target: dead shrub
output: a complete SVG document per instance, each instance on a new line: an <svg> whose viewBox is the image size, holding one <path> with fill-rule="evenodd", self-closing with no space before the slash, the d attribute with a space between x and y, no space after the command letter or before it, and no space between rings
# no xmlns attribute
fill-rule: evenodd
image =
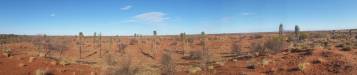
<svg viewBox="0 0 357 75"><path fill-rule="evenodd" d="M38 69L35 71L35 75L53 75L50 71L43 69Z"/></svg>
<svg viewBox="0 0 357 75"><path fill-rule="evenodd" d="M264 48L263 44L256 42L255 41L252 45L251 49L252 47L252 50L250 50L258 56L262 55L266 55L267 54L267 50Z"/></svg>
<svg viewBox="0 0 357 75"><path fill-rule="evenodd" d="M118 62L114 59L116 58L112 58L114 57L110 54L108 54L104 56L103 60L105 65L112 66L113 66Z"/></svg>
<svg viewBox="0 0 357 75"><path fill-rule="evenodd" d="M175 70L174 66L175 67L172 60L173 60L171 55L171 51L170 50L166 50L165 49L166 53L164 53L161 59L161 64L163 65L162 72L161 74L164 75L174 75Z"/></svg>
<svg viewBox="0 0 357 75"><path fill-rule="evenodd" d="M333 61L326 64L327 68L328 73L329 72L336 73L348 73L353 71L354 70L352 65L350 63L338 60L337 61Z"/></svg>
<svg viewBox="0 0 357 75"><path fill-rule="evenodd" d="M124 54L126 53L125 50L127 48L127 44L121 43L120 42L117 46L118 48L118 52Z"/></svg>
<svg viewBox="0 0 357 75"><path fill-rule="evenodd" d="M106 75L134 75L138 72L138 68L135 67L130 64L132 63L131 60L130 56L126 56L122 59L124 60L121 62L116 66L110 66L107 68L105 73L103 74Z"/></svg>
<svg viewBox="0 0 357 75"><path fill-rule="evenodd" d="M139 41L136 39L131 39L130 38L129 45L136 45Z"/></svg>
<svg viewBox="0 0 357 75"><path fill-rule="evenodd" d="M181 58L183 59L190 60L198 60L202 59L202 51L190 51L188 55L189 56L185 56Z"/></svg>

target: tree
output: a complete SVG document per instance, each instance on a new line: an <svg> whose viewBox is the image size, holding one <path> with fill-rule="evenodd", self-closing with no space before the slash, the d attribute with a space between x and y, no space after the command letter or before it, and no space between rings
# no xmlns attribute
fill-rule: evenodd
<svg viewBox="0 0 357 75"><path fill-rule="evenodd" d="M296 25L295 28L295 33L296 41L300 41L300 29L298 25Z"/></svg>
<svg viewBox="0 0 357 75"><path fill-rule="evenodd" d="M283 24L280 24L279 27L279 36L282 36L283 34Z"/></svg>
<svg viewBox="0 0 357 75"><path fill-rule="evenodd" d="M155 29L153 32L154 38L153 39L152 50L155 56L157 52L156 53L157 50L157 46L156 48L157 41L156 43L157 39L157 31Z"/></svg>
<svg viewBox="0 0 357 75"><path fill-rule="evenodd" d="M154 37L155 36L157 35L157 31L155 29L153 32Z"/></svg>
<svg viewBox="0 0 357 75"><path fill-rule="evenodd" d="M173 63L173 59L171 55L171 50L167 49L166 50L165 49L166 53L164 53L161 60L161 65L162 63L163 67L162 75L174 75L175 69L175 67Z"/></svg>
<svg viewBox="0 0 357 75"><path fill-rule="evenodd" d="M102 41L101 43L102 39L102 36L100 32L99 35L99 56L101 59L102 55L102 47L101 49Z"/></svg>
<svg viewBox="0 0 357 75"><path fill-rule="evenodd" d="M332 39L334 39L336 38L336 30L333 30L331 31Z"/></svg>
<svg viewBox="0 0 357 75"><path fill-rule="evenodd" d="M186 34L184 33L180 33L180 35L182 43L182 50L184 55L185 55L185 51L187 43Z"/></svg>
<svg viewBox="0 0 357 75"><path fill-rule="evenodd" d="M208 69L207 65L208 67L209 58L209 54L208 50L206 46L206 36L205 32L201 32L201 39L202 53L203 59L201 61L202 66L204 70L207 70Z"/></svg>
<svg viewBox="0 0 357 75"><path fill-rule="evenodd" d="M96 42L96 38L97 34L98 33L94 32L93 37L93 42L95 45Z"/></svg>
<svg viewBox="0 0 357 75"><path fill-rule="evenodd" d="M82 48L83 42L82 40L84 36L83 32L79 32L79 37L78 35L79 41L78 45L79 43L79 58L82 59L82 54L81 56L82 52Z"/></svg>
<svg viewBox="0 0 357 75"><path fill-rule="evenodd" d="M349 34L348 40L349 38L349 41L352 37L352 30L350 28L348 35Z"/></svg>

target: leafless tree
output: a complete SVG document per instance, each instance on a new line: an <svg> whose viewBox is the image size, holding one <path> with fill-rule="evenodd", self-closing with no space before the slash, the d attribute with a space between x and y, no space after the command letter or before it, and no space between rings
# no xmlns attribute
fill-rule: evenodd
<svg viewBox="0 0 357 75"><path fill-rule="evenodd" d="M84 35L83 32L79 32L79 37L78 35L79 40L78 45L79 43L79 59L82 59L82 51L83 39Z"/></svg>
<svg viewBox="0 0 357 75"><path fill-rule="evenodd" d="M171 55L172 51L168 49L165 49L166 53L164 53L161 60L161 65L162 63L163 67L162 75L172 75L176 74L174 73L175 71L175 67L173 63L174 63L173 60L172 56Z"/></svg>

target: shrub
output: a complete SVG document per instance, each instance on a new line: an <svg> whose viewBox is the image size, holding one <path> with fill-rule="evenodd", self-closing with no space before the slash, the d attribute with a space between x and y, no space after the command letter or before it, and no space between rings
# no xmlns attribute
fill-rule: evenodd
<svg viewBox="0 0 357 75"><path fill-rule="evenodd" d="M3 55L7 57L10 57L12 53L12 50L9 48L7 48L3 50Z"/></svg>
<svg viewBox="0 0 357 75"><path fill-rule="evenodd" d="M202 59L202 52L200 51L190 51L188 56L184 56L183 59L192 60L198 60Z"/></svg>
<svg viewBox="0 0 357 75"><path fill-rule="evenodd" d="M35 71L35 75L54 75L52 74L47 70L42 69L38 69Z"/></svg>
<svg viewBox="0 0 357 75"><path fill-rule="evenodd" d="M232 48L231 48L233 53L237 53L238 51L238 54L241 50L240 43L239 45L238 41L236 41L232 43Z"/></svg>
<svg viewBox="0 0 357 75"><path fill-rule="evenodd" d="M253 36L255 40L256 39L260 39L264 37L262 34L257 34Z"/></svg>
<svg viewBox="0 0 357 75"><path fill-rule="evenodd" d="M138 72L138 68L133 67L131 64L132 63L131 60L130 56L125 56L125 57L121 63L117 66L113 68L109 68L108 71L109 69L109 73L104 74L106 75L134 75Z"/></svg>
<svg viewBox="0 0 357 75"><path fill-rule="evenodd" d="M129 45L136 45L139 41L136 39L130 39Z"/></svg>
<svg viewBox="0 0 357 75"><path fill-rule="evenodd" d="M105 64L109 66L112 66L116 64L117 63L115 59L114 59L112 55L109 54L103 57L105 58L103 59Z"/></svg>
<svg viewBox="0 0 357 75"><path fill-rule="evenodd" d="M266 50L261 43L255 42L253 43L251 49L252 47L252 52L256 54L257 56L264 55L267 53Z"/></svg>
<svg viewBox="0 0 357 75"><path fill-rule="evenodd" d="M305 32L299 34L300 36L299 35L300 40L304 40L308 38L309 36L309 34Z"/></svg>
<svg viewBox="0 0 357 75"><path fill-rule="evenodd" d="M169 50L165 50L168 52L164 53L163 57L162 55L161 63L163 66L163 68L162 75L174 75L174 71L175 73L174 69L175 70L171 55L171 51Z"/></svg>
<svg viewBox="0 0 357 75"><path fill-rule="evenodd" d="M268 49L269 50L271 51L269 52L277 52L283 49L284 45L284 42L278 39L279 40L275 39L272 39L274 40L268 40L264 45L264 47Z"/></svg>
<svg viewBox="0 0 357 75"><path fill-rule="evenodd" d="M118 46L118 52L121 53L125 54L126 53L125 50L127 48L127 44L121 43L119 43Z"/></svg>
<svg viewBox="0 0 357 75"><path fill-rule="evenodd" d="M298 66L299 70L304 71L306 69L309 64L310 63L302 63L298 64Z"/></svg>

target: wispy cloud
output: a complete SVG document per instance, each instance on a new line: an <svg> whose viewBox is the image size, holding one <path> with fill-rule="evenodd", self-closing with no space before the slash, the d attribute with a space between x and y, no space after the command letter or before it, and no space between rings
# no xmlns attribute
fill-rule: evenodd
<svg viewBox="0 0 357 75"><path fill-rule="evenodd" d="M128 6L125 6L119 9L124 10L128 10L132 8L132 6L130 5L126 5Z"/></svg>
<svg viewBox="0 0 357 75"><path fill-rule="evenodd" d="M53 17L57 15L55 13L51 13L50 16Z"/></svg>
<svg viewBox="0 0 357 75"><path fill-rule="evenodd" d="M239 13L244 16L255 15L255 13L247 12L241 12L243 13Z"/></svg>
<svg viewBox="0 0 357 75"><path fill-rule="evenodd" d="M137 15L132 18L139 21L141 21L149 23L160 23L164 22L169 19L166 15L165 13L161 12L145 12L147 13L142 13Z"/></svg>

